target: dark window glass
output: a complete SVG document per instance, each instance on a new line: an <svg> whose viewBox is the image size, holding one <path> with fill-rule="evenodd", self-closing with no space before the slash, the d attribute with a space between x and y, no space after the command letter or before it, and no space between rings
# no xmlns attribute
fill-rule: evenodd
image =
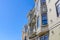
<svg viewBox="0 0 60 40"><path fill-rule="evenodd" d="M49 40L49 34L47 34L41 37L40 36L40 40Z"/></svg>
<svg viewBox="0 0 60 40"><path fill-rule="evenodd" d="M42 14L42 25L46 25L47 23L47 14Z"/></svg>
<svg viewBox="0 0 60 40"><path fill-rule="evenodd" d="M40 40L44 40L44 36L43 35L40 39Z"/></svg>
<svg viewBox="0 0 60 40"><path fill-rule="evenodd" d="M42 3L47 1L45 0L41 0Z"/></svg>
<svg viewBox="0 0 60 40"><path fill-rule="evenodd" d="M47 24L47 20L45 21L46 20L42 21L42 24L45 25Z"/></svg>
<svg viewBox="0 0 60 40"><path fill-rule="evenodd" d="M28 40L26 38L26 35L24 40Z"/></svg>
<svg viewBox="0 0 60 40"><path fill-rule="evenodd" d="M41 4L46 4L46 0L41 0Z"/></svg>
<svg viewBox="0 0 60 40"><path fill-rule="evenodd" d="M48 34L43 37L45 38L43 39L48 40L49 37Z"/></svg>

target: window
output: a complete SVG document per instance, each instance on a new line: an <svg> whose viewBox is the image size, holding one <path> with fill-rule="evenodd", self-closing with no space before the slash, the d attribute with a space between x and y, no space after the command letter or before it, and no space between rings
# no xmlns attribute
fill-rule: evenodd
<svg viewBox="0 0 60 40"><path fill-rule="evenodd" d="M56 5L57 17L60 17L60 0L58 0L56 4Z"/></svg>
<svg viewBox="0 0 60 40"><path fill-rule="evenodd" d="M48 40L49 39L49 35L47 33L44 37L44 40Z"/></svg>
<svg viewBox="0 0 60 40"><path fill-rule="evenodd" d="M46 0L41 0L41 4L46 4Z"/></svg>
<svg viewBox="0 0 60 40"><path fill-rule="evenodd" d="M47 35L43 35L41 38L40 36L40 40L49 40L49 34L45 34Z"/></svg>
<svg viewBox="0 0 60 40"><path fill-rule="evenodd" d="M42 3L47 1L45 0L41 0Z"/></svg>
<svg viewBox="0 0 60 40"><path fill-rule="evenodd" d="M40 39L40 40L44 40L44 36L43 35Z"/></svg>
<svg viewBox="0 0 60 40"><path fill-rule="evenodd" d="M38 16L37 21L37 26L39 29L40 25L40 18Z"/></svg>
<svg viewBox="0 0 60 40"><path fill-rule="evenodd" d="M26 35L24 40L28 40L26 38Z"/></svg>
<svg viewBox="0 0 60 40"><path fill-rule="evenodd" d="M42 14L42 25L47 25L47 14L45 13L46 14Z"/></svg>

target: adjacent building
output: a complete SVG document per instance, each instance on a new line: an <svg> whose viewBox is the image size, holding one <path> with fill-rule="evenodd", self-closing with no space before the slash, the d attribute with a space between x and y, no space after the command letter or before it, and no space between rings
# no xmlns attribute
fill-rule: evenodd
<svg viewBox="0 0 60 40"><path fill-rule="evenodd" d="M28 37L28 40L60 40L60 0L33 0L35 1L35 5L33 9L31 11L30 9L30 13L29 11L27 18L28 16L28 23L27 28L28 26L27 30L28 29L27 33Z"/></svg>
<svg viewBox="0 0 60 40"><path fill-rule="evenodd" d="M26 25L25 24L22 32L22 40L28 40L28 26Z"/></svg>

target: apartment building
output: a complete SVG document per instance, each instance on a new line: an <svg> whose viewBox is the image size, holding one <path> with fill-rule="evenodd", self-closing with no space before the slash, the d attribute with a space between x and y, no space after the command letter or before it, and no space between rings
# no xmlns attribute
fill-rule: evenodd
<svg viewBox="0 0 60 40"><path fill-rule="evenodd" d="M48 40L49 38L49 30L48 23L48 19L47 14L48 16L47 11L47 7L46 0L35 0L35 6L29 13L28 17L30 22L28 23L29 31L30 35L29 33L29 40ZM30 18L29 19L29 17L30 17Z"/></svg>
<svg viewBox="0 0 60 40"><path fill-rule="evenodd" d="M24 27L22 31L22 40L28 40L28 26L26 25L24 25Z"/></svg>
<svg viewBox="0 0 60 40"><path fill-rule="evenodd" d="M30 9L30 13L29 11L27 18L28 16L28 33L27 31L28 35L28 39L31 40L60 40L60 0L34 0L35 2L35 6L31 11Z"/></svg>

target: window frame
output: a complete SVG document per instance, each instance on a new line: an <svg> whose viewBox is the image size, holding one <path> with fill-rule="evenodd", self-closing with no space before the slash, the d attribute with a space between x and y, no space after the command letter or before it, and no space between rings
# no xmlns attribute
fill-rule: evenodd
<svg viewBox="0 0 60 40"><path fill-rule="evenodd" d="M60 17L60 13L58 13L58 11L57 7L59 7L60 3L59 4L60 0L58 0L55 4L56 9L57 17Z"/></svg>

